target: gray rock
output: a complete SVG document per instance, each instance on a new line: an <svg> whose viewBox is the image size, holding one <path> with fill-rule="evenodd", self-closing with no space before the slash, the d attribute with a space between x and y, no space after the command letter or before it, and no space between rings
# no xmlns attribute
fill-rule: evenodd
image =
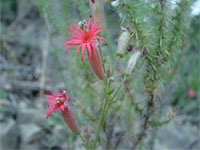
<svg viewBox="0 0 200 150"><path fill-rule="evenodd" d="M156 141L155 142L155 149L158 150L164 149L167 150L185 150L191 149L189 150L195 149L193 150L199 149L198 142L194 142L197 141L198 141L198 129L194 126L189 123L183 125L180 123L173 121L167 126L163 126L159 132L158 132ZM196 143L195 145L193 144Z"/></svg>
<svg viewBox="0 0 200 150"><path fill-rule="evenodd" d="M40 145L41 144L39 144L42 139L42 134L40 129L37 125L33 124L23 124L19 125L19 126L21 138L21 144L20 148L25 149L39 149Z"/></svg>
<svg viewBox="0 0 200 150"><path fill-rule="evenodd" d="M40 42L37 42L42 40L43 37L44 39L45 33L46 32L42 32L43 27L39 28L37 27L42 24L39 23L41 22L36 22L33 24L31 24L25 27L24 30L21 31L19 35L20 39L19 38L19 43L23 45L28 45L30 47L34 47L32 48L36 50L35 47L38 47L36 48L40 47ZM30 36L31 34L31 38L29 38Z"/></svg>
<svg viewBox="0 0 200 150"><path fill-rule="evenodd" d="M17 126L14 120L12 119L7 119L7 120L0 122L0 126L1 130L0 135L0 149L4 150L7 149L14 149L18 148L19 143L18 142L19 132L17 131L19 131Z"/></svg>
<svg viewBox="0 0 200 150"><path fill-rule="evenodd" d="M41 112L35 109L29 108L25 107L27 108L23 108L19 109L18 116L18 122L21 124L25 124L27 123L32 124L30 123L37 124L39 126L44 126L46 125L46 121L45 116L47 114L44 114Z"/></svg>
<svg viewBox="0 0 200 150"><path fill-rule="evenodd" d="M18 8L17 11L18 9L18 18L22 19L23 18L24 18L26 14L30 13L31 9L35 4L36 7L36 2L33 1L35 0L28 0L30 1L24 0L19 0L17 1L18 3L17 2L18 6L17 4Z"/></svg>

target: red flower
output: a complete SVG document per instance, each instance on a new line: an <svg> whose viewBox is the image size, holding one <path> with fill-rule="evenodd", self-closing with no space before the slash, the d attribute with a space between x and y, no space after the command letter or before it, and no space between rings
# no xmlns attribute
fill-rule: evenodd
<svg viewBox="0 0 200 150"><path fill-rule="evenodd" d="M79 126L78 125L76 121L76 119L70 107L70 106L66 105L68 104L66 103L70 101L70 96L68 96L68 100L66 94L67 90L66 87L64 91L61 91L57 94L56 94L51 91L48 91L53 95L45 95L43 96L47 97L51 99L47 102L49 108L48 109L46 118L48 119L49 115L50 116L53 111L56 112L58 112L61 108L63 118L64 120L70 128L75 134L79 134L80 132Z"/></svg>
<svg viewBox="0 0 200 150"><path fill-rule="evenodd" d="M70 109L70 106L66 105L68 104L66 103L70 101L70 96L68 96L68 100L66 94L67 90L66 87L64 91L61 91L57 94L56 94L49 90L49 92L53 95L45 95L43 96L47 97L51 99L47 102L48 108L48 109L46 117L48 120L48 118L54 110L55 113L59 111L61 109L63 112L65 108L65 107L69 109Z"/></svg>
<svg viewBox="0 0 200 150"><path fill-rule="evenodd" d="M195 96L195 91L193 89L189 89L188 91L188 95L191 99L192 98Z"/></svg>
<svg viewBox="0 0 200 150"><path fill-rule="evenodd" d="M69 49L73 46L77 45L78 46L76 50L75 55L76 56L80 48L81 48L81 61L83 61L84 53L86 47L87 49L89 58L90 60L92 56L95 50L96 50L95 45L96 44L98 44L97 39L108 41L104 38L96 35L99 33L108 29L101 29L99 28L105 25L105 23L98 26L96 26L98 22L101 18L96 19L92 25L91 26L92 17L91 17L88 23L80 23L80 28L77 24L73 24L73 26L78 30L73 29L69 27L68 26L68 30L75 34L76 35L70 34L68 34L66 35L71 37L70 40L63 44L63 47L67 45L68 45L66 49L66 53L67 53Z"/></svg>

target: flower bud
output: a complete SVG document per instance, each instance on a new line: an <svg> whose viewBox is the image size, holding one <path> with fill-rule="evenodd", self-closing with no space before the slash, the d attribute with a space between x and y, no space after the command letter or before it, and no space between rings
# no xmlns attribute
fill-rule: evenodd
<svg viewBox="0 0 200 150"><path fill-rule="evenodd" d="M120 57L123 57L127 49L130 38L130 34L128 30L126 29L124 29L124 30L121 34L118 40L117 52L116 55Z"/></svg>
<svg viewBox="0 0 200 150"><path fill-rule="evenodd" d="M91 13L95 20L96 19L100 17L103 17L103 13L104 5L103 7L104 3L103 0L90 0L90 7Z"/></svg>
<svg viewBox="0 0 200 150"><path fill-rule="evenodd" d="M71 109L72 108L67 108L67 107L63 110L62 111L62 115L64 119L64 120L72 131L76 134L80 134L80 130L78 125L76 121L76 119Z"/></svg>
<svg viewBox="0 0 200 150"><path fill-rule="evenodd" d="M125 74L129 76L132 72L134 68L141 53L140 51L136 51L136 52L133 53L135 54L131 54L133 55L129 58L127 66L125 73Z"/></svg>
<svg viewBox="0 0 200 150"><path fill-rule="evenodd" d="M89 61L92 68L95 73L100 80L103 80L105 78L105 74L103 68L101 58L99 52L98 46L96 44L95 46L95 50L92 50L92 54L90 58L88 53L88 55Z"/></svg>
<svg viewBox="0 0 200 150"><path fill-rule="evenodd" d="M143 51L141 57L147 56L146 55L146 51Z"/></svg>
<svg viewBox="0 0 200 150"><path fill-rule="evenodd" d="M188 96L191 98L195 97L195 91L193 89L189 89L188 92Z"/></svg>

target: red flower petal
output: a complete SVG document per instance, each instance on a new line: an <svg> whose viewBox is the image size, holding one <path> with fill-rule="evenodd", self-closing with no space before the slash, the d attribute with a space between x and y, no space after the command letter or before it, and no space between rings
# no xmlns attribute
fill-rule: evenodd
<svg viewBox="0 0 200 150"><path fill-rule="evenodd" d="M99 33L100 32L104 31L108 31L108 29L100 29L102 30L98 30L93 33L93 35L95 35Z"/></svg>
<svg viewBox="0 0 200 150"><path fill-rule="evenodd" d="M74 45L69 45L66 49L65 53L69 52L67 51Z"/></svg>
<svg viewBox="0 0 200 150"><path fill-rule="evenodd" d="M88 30L90 31L91 22L93 18L94 17L91 17L88 22Z"/></svg>
<svg viewBox="0 0 200 150"><path fill-rule="evenodd" d="M107 24L105 23L102 24L98 26L94 29L94 32L100 28L101 27Z"/></svg>
<svg viewBox="0 0 200 150"><path fill-rule="evenodd" d="M81 32L80 34L79 32L75 30L70 28L69 26L68 29L69 30L75 34L79 36L81 36Z"/></svg>
<svg viewBox="0 0 200 150"><path fill-rule="evenodd" d="M81 30L77 24L73 24L73 25L76 29L80 31Z"/></svg>
<svg viewBox="0 0 200 150"><path fill-rule="evenodd" d="M81 42L81 40L73 40L69 41L65 43L62 45L63 47L71 43L74 44L74 42Z"/></svg>
<svg viewBox="0 0 200 150"><path fill-rule="evenodd" d="M81 32L83 35L84 31L80 29L78 25L74 24L73 24L75 28Z"/></svg>
<svg viewBox="0 0 200 150"><path fill-rule="evenodd" d="M53 100L54 96L48 95L44 95L44 97L51 98L52 98Z"/></svg>
<svg viewBox="0 0 200 150"><path fill-rule="evenodd" d="M55 96L56 94L49 90L47 91L49 92L53 95Z"/></svg>
<svg viewBox="0 0 200 150"><path fill-rule="evenodd" d="M57 101L55 100L51 99L53 100L48 100L47 104L48 103L55 103Z"/></svg>
<svg viewBox="0 0 200 150"><path fill-rule="evenodd" d="M96 50L94 43L93 41L91 44L94 51Z"/></svg>
<svg viewBox="0 0 200 150"><path fill-rule="evenodd" d="M96 19L93 24L91 30L93 31L94 30L96 25L101 18L102 20L102 17L101 17L97 19Z"/></svg>
<svg viewBox="0 0 200 150"><path fill-rule="evenodd" d="M69 45L73 45L71 46L78 45L83 44L81 43L83 42L79 42L77 43L67 44Z"/></svg>
<svg viewBox="0 0 200 150"><path fill-rule="evenodd" d="M76 50L75 55L76 56L81 46L82 45L79 45Z"/></svg>
<svg viewBox="0 0 200 150"><path fill-rule="evenodd" d="M90 43L87 43L87 47L89 55L89 59L90 59L92 55L91 46L90 48Z"/></svg>
<svg viewBox="0 0 200 150"><path fill-rule="evenodd" d="M67 109L71 109L71 108L68 104L66 107Z"/></svg>
<svg viewBox="0 0 200 150"><path fill-rule="evenodd" d="M46 118L47 120L53 111L55 109L53 107L49 107L47 113Z"/></svg>
<svg viewBox="0 0 200 150"><path fill-rule="evenodd" d="M69 94L67 102L68 101L72 101L70 100L70 96Z"/></svg>
<svg viewBox="0 0 200 150"><path fill-rule="evenodd" d="M83 61L84 56L84 52L86 44L82 44L81 57L81 61Z"/></svg>
<svg viewBox="0 0 200 150"><path fill-rule="evenodd" d="M109 41L104 38L99 36L96 36L92 39L100 39L104 40L108 42Z"/></svg>
<svg viewBox="0 0 200 150"><path fill-rule="evenodd" d="M75 39L80 39L80 37L74 35L68 34L66 34L66 36L70 36Z"/></svg>

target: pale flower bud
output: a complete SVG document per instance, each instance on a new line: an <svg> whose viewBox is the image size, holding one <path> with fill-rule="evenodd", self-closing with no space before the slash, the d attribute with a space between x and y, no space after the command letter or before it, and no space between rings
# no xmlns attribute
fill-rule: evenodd
<svg viewBox="0 0 200 150"><path fill-rule="evenodd" d="M122 32L118 40L117 52L116 55L120 57L123 57L127 49L130 38L130 34L128 30L124 28L122 29L125 31Z"/></svg>
<svg viewBox="0 0 200 150"><path fill-rule="evenodd" d="M133 55L129 58L126 70L125 74L128 75L130 75L132 72L134 68L141 53L140 51L136 51L136 52L133 53L135 54L131 54Z"/></svg>

